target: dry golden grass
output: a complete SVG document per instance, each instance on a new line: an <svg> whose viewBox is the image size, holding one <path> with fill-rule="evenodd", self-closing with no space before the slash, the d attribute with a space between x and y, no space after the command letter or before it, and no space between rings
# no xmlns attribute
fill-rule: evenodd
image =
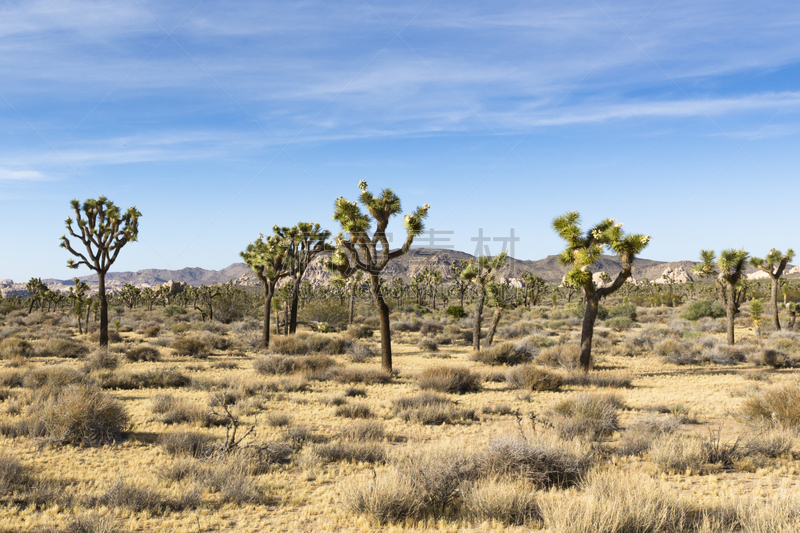
<svg viewBox="0 0 800 533"><path fill-rule="evenodd" d="M439 328L432 321L401 315L404 331L393 336L395 376L380 371L378 336L369 337L372 326L361 325L348 336L305 334L295 340L277 340L273 353L250 349L248 324L231 327L165 319L159 310L140 315L112 346L117 367L95 356L88 336L44 319L22 326L28 346L9 340L0 363L0 484L0 531L416 531L524 531L532 527L551 532L614 531L613 519L653 525L641 531L797 531L800 482L794 432L796 369L763 367L758 357L734 366L674 364L652 348L665 340L694 344L672 330L694 328L680 323L670 330L671 313L652 314L643 327L624 331L602 330L591 375L572 374L579 324L521 309L500 325L506 342L538 352L531 363L510 368L510 347L500 344L492 357L476 356L461 338L458 321ZM101 435L92 427L83 439L36 437L13 431L37 401L53 401L67 388L80 409L79 390L98 391L124 408L124 423ZM744 342L787 352L786 362L796 357L799 344L791 334L759 341L745 328L736 334ZM180 335L203 340L207 357L172 349ZM578 440L560 439L554 414L590 429L561 432ZM239 452L223 453L231 437L227 412L238 420ZM439 342L435 354L422 340L425 334L450 334L452 343ZM59 356L48 336L53 329L70 349ZM543 375L561 388L539 386ZM447 393L419 390L430 383ZM709 448L716 433L717 455Z"/></svg>

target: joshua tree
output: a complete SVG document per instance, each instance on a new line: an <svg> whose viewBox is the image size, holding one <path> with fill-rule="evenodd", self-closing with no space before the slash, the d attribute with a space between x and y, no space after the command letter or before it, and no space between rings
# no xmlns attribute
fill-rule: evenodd
<svg viewBox="0 0 800 533"><path fill-rule="evenodd" d="M500 268L505 265L507 258L507 253L503 252L498 255L493 257L485 256L481 256L471 261L464 269L461 274L461 278L475 284L477 289L477 295L476 306L473 329L473 350L480 351L480 338L482 317L483 309L486 297L486 285L493 280Z"/></svg>
<svg viewBox="0 0 800 533"><path fill-rule="evenodd" d="M39 303L41 308L43 309L42 301L45 295L49 290L48 286L39 278L32 278L26 283L26 289L30 296L30 303L28 313L31 314L34 304Z"/></svg>
<svg viewBox="0 0 800 533"><path fill-rule="evenodd" d="M73 220L70 216L66 220L66 226L70 235L80 241L86 248L86 255L75 250L66 235L61 236L61 247L65 248L80 260L76 262L72 259L68 260L68 268L77 268L83 264L97 273L100 320L99 345L106 348L108 344L108 305L105 288L105 277L110 267L117 258L121 249L130 241L136 241L138 234L138 220L142 214L133 206L122 215L120 209L105 197L101 196L97 199L88 199L82 204L75 198L71 204L76 216L77 234L72 226Z"/></svg>
<svg viewBox="0 0 800 533"><path fill-rule="evenodd" d="M427 204L406 215L404 220L407 236L400 249L390 250L386 229L391 217L401 212L401 200L391 189L382 189L380 196L375 196L367 190L367 183L362 180L359 184L360 194L359 201L351 202L342 197L338 198L335 203L334 220L340 223L343 233L339 233L335 239L337 248L344 250L348 253L336 256L339 264L335 265L340 272L347 272L353 269L363 271L369 276L370 290L380 319L382 366L385 371L392 372L391 336L389 318L389 308L381 291L380 273L392 259L399 257L408 251L415 237L424 230L424 221L430 208ZM374 220L376 227L371 237L366 234ZM359 202L365 207L367 213L362 212Z"/></svg>
<svg viewBox="0 0 800 533"><path fill-rule="evenodd" d="M333 253L331 257L323 262L324 268L333 274L333 282L348 285L349 297L348 326L353 324L355 305L356 291L363 279L363 272L355 269L340 269L339 265L350 264L343 256L347 254L342 248L337 248Z"/></svg>
<svg viewBox="0 0 800 533"><path fill-rule="evenodd" d="M790 248L785 255L780 251L773 248L766 257L766 259L751 257L750 262L753 266L768 274L771 280L771 289L770 310L772 314L772 320L774 325L777 330L781 329L778 312L778 295L779 281L787 265L794 258L794 251Z"/></svg>
<svg viewBox="0 0 800 533"><path fill-rule="evenodd" d="M715 264L716 256L714 252L709 250L701 250L701 262L691 270L702 277L714 277L720 299L725 307L727 319L727 343L732 346L735 342L734 331L734 321L746 292L746 286L742 283L743 269L748 258L747 251L729 249L721 252L716 266Z"/></svg>
<svg viewBox="0 0 800 533"><path fill-rule="evenodd" d="M492 344L495 333L503 312L507 309L513 309L518 303L517 294L510 290L508 285L493 282L486 284L486 294L489 305L495 308L486 338L485 346L490 347Z"/></svg>
<svg viewBox="0 0 800 533"><path fill-rule="evenodd" d="M264 308L263 341L265 350L269 348L271 304L279 280L291 274L288 262L287 253L288 249L281 238L275 236L265 237L260 234L255 243L249 243L245 251L241 252L240 255L248 266L253 270L262 284L264 292Z"/></svg>
<svg viewBox="0 0 800 533"><path fill-rule="evenodd" d="M459 296L460 307L464 308L464 296L470 285L470 281L462 278L461 275L469 263L461 260L454 260L450 267L449 267L452 274L451 280L456 286Z"/></svg>
<svg viewBox="0 0 800 533"><path fill-rule="evenodd" d="M294 280L290 314L289 329L290 333L296 333L299 293L301 286L301 280L311 262L316 255L331 248L326 241L330 238L330 231L321 229L320 224L301 222L291 228L274 226L273 230L276 236L282 240L287 248L287 258L291 271L291 275Z"/></svg>
<svg viewBox="0 0 800 533"><path fill-rule="evenodd" d="M607 219L594 226L584 234L580 227L580 215L576 212L571 212L554 219L552 225L554 229L567 243L567 248L559 255L559 262L563 265L571 267L564 280L569 284L582 289L586 306L582 327L580 362L581 369L586 372L590 369L593 332L599 308L600 300L618 290L631 275L633 264L637 255L648 245L650 237L638 234L625 235L621 228L622 224L615 224L615 219ZM611 284L599 288L595 286L590 268L600 259L605 247L619 255L622 263L622 269Z"/></svg>
<svg viewBox="0 0 800 533"><path fill-rule="evenodd" d="M522 275L522 280L524 284L524 304L527 308L529 304L535 307L539 302L541 298L547 291L548 287L545 281L540 277L527 272Z"/></svg>
<svg viewBox="0 0 800 533"><path fill-rule="evenodd" d="M142 295L142 290L134 286L129 283L125 283L119 293L119 297L129 308L131 310L135 307L139 300Z"/></svg>
<svg viewBox="0 0 800 533"><path fill-rule="evenodd" d="M84 307L87 305L89 286L74 276L73 281L74 285L69 288L69 297L73 302L73 313L76 318L79 331L79 334L83 334L82 323L83 313ZM87 312L86 324L87 334L88 330L89 317ZM91 307L90 301L87 307Z"/></svg>

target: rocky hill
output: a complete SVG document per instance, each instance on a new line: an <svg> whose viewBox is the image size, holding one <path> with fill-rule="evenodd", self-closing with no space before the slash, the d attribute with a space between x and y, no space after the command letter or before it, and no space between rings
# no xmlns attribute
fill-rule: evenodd
<svg viewBox="0 0 800 533"><path fill-rule="evenodd" d="M257 286L260 282L245 263L234 263L219 271L199 268L186 268L178 270L148 269L135 272L109 272L106 279L107 288L112 291L119 290L126 282L141 288L148 287L155 288L170 281L179 282L194 286L231 282L241 286ZM426 267L441 271L445 282L451 279L450 265L457 261L469 261L475 257L467 253L452 250L417 248L391 262L384 271L384 276L390 280L399 277L408 282ZM557 256L553 255L539 260L521 260L509 258L507 265L500 271L499 278L503 281L511 281L521 278L526 272L536 275L551 283L560 283L567 270L558 263ZM697 263L690 261L664 262L637 258L633 271L633 282L640 282L645 279L659 283L665 282L663 275L680 283L692 280L691 269ZM331 277L321 266L322 257L318 257L307 270L304 279L315 286L326 283ZM595 273L606 272L613 278L621 269L621 264L617 256L603 256L592 269ZM0 291L5 296L18 295L28 297L24 282L15 283L11 280L0 280ZM72 280L45 279L45 283L53 290L66 293L73 284ZM789 278L800 278L800 265L787 268L785 276ZM748 266L747 270L749 279L762 279L767 275ZM95 290L97 284L97 275L92 275L79 278Z"/></svg>

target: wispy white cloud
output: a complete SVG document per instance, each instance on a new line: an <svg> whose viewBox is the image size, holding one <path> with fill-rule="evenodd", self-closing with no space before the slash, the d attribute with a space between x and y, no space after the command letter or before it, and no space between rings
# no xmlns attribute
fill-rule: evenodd
<svg viewBox="0 0 800 533"><path fill-rule="evenodd" d="M40 181L48 179L44 173L33 170L14 170L0 167L0 182L9 182L24 181L28 180L33 181Z"/></svg>

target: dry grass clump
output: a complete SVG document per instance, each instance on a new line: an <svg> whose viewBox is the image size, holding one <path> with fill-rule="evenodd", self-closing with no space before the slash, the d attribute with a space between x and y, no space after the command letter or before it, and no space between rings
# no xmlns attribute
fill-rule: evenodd
<svg viewBox="0 0 800 533"><path fill-rule="evenodd" d="M157 486L124 480L117 480L95 504L115 508L125 508L137 513L144 511L155 514L162 514L169 512L199 507L201 503L199 495L196 491L190 491L182 492L179 498L174 498L164 495Z"/></svg>
<svg viewBox="0 0 800 533"><path fill-rule="evenodd" d="M306 461L316 460L323 463L338 462L365 463L373 464L376 463L384 463L387 457L386 450L382 444L375 442L358 442L350 440L343 440L343 441L314 445L307 454ZM310 459L308 455L314 458Z"/></svg>
<svg viewBox="0 0 800 533"><path fill-rule="evenodd" d="M0 455L0 495L11 494L15 492L28 490L33 483L34 479L29 469L23 466L19 461L12 457Z"/></svg>
<svg viewBox="0 0 800 533"><path fill-rule="evenodd" d="M535 361L540 364L547 366L564 368L568 370L574 370L579 366L580 348L578 345L570 344L561 344L542 349Z"/></svg>
<svg viewBox="0 0 800 533"><path fill-rule="evenodd" d="M515 367L509 370L506 374L506 380L509 385L514 388L531 390L532 391L558 391L564 382L559 375L544 369L537 365L530 363Z"/></svg>
<svg viewBox="0 0 800 533"><path fill-rule="evenodd" d="M421 338L417 344L417 348L423 351L430 352L434 352L438 351L438 343L434 339L428 338Z"/></svg>
<svg viewBox="0 0 800 533"><path fill-rule="evenodd" d="M330 376L338 383L358 384L365 384L369 385L376 384L386 384L392 382L392 374L377 368L368 368L368 369L348 367L332 367L329 372Z"/></svg>
<svg viewBox="0 0 800 533"><path fill-rule="evenodd" d="M548 414L548 421L562 438L567 439L578 437L593 439L609 435L619 428L617 410L624 405L621 399L617 395L610 393L578 393L558 402L553 406Z"/></svg>
<svg viewBox="0 0 800 533"><path fill-rule="evenodd" d="M418 377L418 384L421 389L442 392L462 394L470 392L477 392L481 390L481 376L464 367L456 367L444 365L430 367L422 371Z"/></svg>
<svg viewBox="0 0 800 533"><path fill-rule="evenodd" d="M197 432L182 431L166 433L159 436L158 441L159 446L169 455L174 455L194 457L203 457L209 454L213 447L214 438L206 434Z"/></svg>
<svg viewBox="0 0 800 533"><path fill-rule="evenodd" d="M14 388L23 386L24 380L25 375L21 371L2 368L0 371L0 386L5 387L9 387Z"/></svg>
<svg viewBox="0 0 800 533"><path fill-rule="evenodd" d="M661 417L650 416L641 418L631 424L625 431L618 443L616 450L618 454L625 456L636 455L640 455L649 450L653 442L661 436L674 434L681 425L675 417Z"/></svg>
<svg viewBox="0 0 800 533"><path fill-rule="evenodd" d="M373 336L374 333L372 329L366 326L357 324L353 324L348 327L345 333L345 335L353 339L361 339L374 337Z"/></svg>
<svg viewBox="0 0 800 533"><path fill-rule="evenodd" d="M783 368L791 365L790 358L786 353L774 349L768 348L751 352L747 357L747 361L758 366L768 366L774 368Z"/></svg>
<svg viewBox="0 0 800 533"><path fill-rule="evenodd" d="M774 386L746 397L741 409L742 414L745 418L753 423L764 425L773 425L788 428L800 428L800 383L791 384Z"/></svg>
<svg viewBox="0 0 800 533"><path fill-rule="evenodd" d="M129 417L126 410L121 403L100 391L97 387L84 384L67 385L58 393L53 401L46 404L41 415L46 435L51 441L61 444L86 445L97 445L114 442L125 434L129 426Z"/></svg>
<svg viewBox="0 0 800 533"><path fill-rule="evenodd" d="M654 352L658 355L664 358L665 361L678 365L689 365L700 364L703 360L701 356L701 349L686 342L676 340L671 338L667 338L654 345Z"/></svg>
<svg viewBox="0 0 800 533"><path fill-rule="evenodd" d="M383 440L386 434L382 421L368 420L359 420L345 426L340 432L340 436L342 440L365 441L374 441Z"/></svg>
<svg viewBox="0 0 800 533"><path fill-rule="evenodd" d="M303 339L294 334L289 336L275 336L270 339L270 351L280 354L287 355L304 355L309 353L311 349L308 343Z"/></svg>
<svg viewBox="0 0 800 533"><path fill-rule="evenodd" d="M708 450L703 440L697 437L666 433L654 439L649 448L646 457L662 471L668 473L700 472L709 460Z"/></svg>
<svg viewBox="0 0 800 533"><path fill-rule="evenodd" d="M253 362L253 367L256 372L265 375L272 375L289 374L297 372L313 373L326 370L334 365L335 361L330 357L323 355L301 356L289 356L272 354L260 357Z"/></svg>
<svg viewBox="0 0 800 533"><path fill-rule="evenodd" d="M522 479L490 479L465 484L459 489L463 507L463 514L469 519L475 522L495 521L508 525L517 525L521 526L542 520L535 486Z"/></svg>
<svg viewBox="0 0 800 533"><path fill-rule="evenodd" d="M131 348L125 352L126 359L132 362L139 362L143 361L150 362L156 362L160 360L160 353L156 347L146 345L144 346L139 346Z"/></svg>
<svg viewBox="0 0 800 533"><path fill-rule="evenodd" d="M199 339L191 337L181 337L172 342L171 347L175 355L180 356L186 356L196 358L206 358L210 354L209 349L209 345L203 341Z"/></svg>
<svg viewBox="0 0 800 533"><path fill-rule="evenodd" d="M554 494L540 500L541 515L548 530L563 533L675 533L692 531L691 519L696 509L687 501L679 498L644 474L607 468L599 468L590 472L581 484L580 491Z"/></svg>
<svg viewBox="0 0 800 533"><path fill-rule="evenodd" d="M52 338L47 340L42 344L37 347L36 355L40 357L57 357L75 359L81 358L88 354L90 350L88 346L83 342L70 339Z"/></svg>
<svg viewBox="0 0 800 533"><path fill-rule="evenodd" d="M591 386L605 388L630 388L632 385L632 378L629 373L621 371L603 372L593 372L571 371L564 379L565 385L582 386Z"/></svg>
<svg viewBox="0 0 800 533"><path fill-rule="evenodd" d="M531 361L534 355L530 347L525 343L514 343L506 342L482 350L476 353L471 356L472 360L481 362L491 365L519 365Z"/></svg>
<svg viewBox="0 0 800 533"><path fill-rule="evenodd" d="M101 349L103 348L97 350L84 360L84 371L88 373L89 372L101 370L114 370L119 364L119 359L117 354L107 349Z"/></svg>
<svg viewBox="0 0 800 533"><path fill-rule="evenodd" d="M376 356L377 354L371 346L365 343L359 342L351 344L347 351L350 361L354 363L363 363Z"/></svg>
<svg viewBox="0 0 800 533"><path fill-rule="evenodd" d="M167 368L156 368L143 371L138 371L126 370L111 372L105 372L97 373L93 375L98 381L101 387L107 389L114 389L129 390L151 388L179 388L186 387L192 384L192 379L182 373L176 368L169 367Z"/></svg>
<svg viewBox="0 0 800 533"><path fill-rule="evenodd" d="M23 384L26 388L35 389L45 388L55 390L67 385L81 383L87 380L86 375L74 367L66 365L56 365L51 367L43 367L35 368L24 375Z"/></svg>
<svg viewBox="0 0 800 533"><path fill-rule="evenodd" d="M203 427L208 427L225 425L226 421L221 417L213 414L209 408L192 402L177 398L170 394L160 394L155 396L151 402L151 412L157 416L157 420L165 424L191 423Z"/></svg>
<svg viewBox="0 0 800 533"><path fill-rule="evenodd" d="M338 406L335 411L335 415L338 416L355 419L362 418L369 418L373 416L369 406L363 403L359 403L355 404L346 404Z"/></svg>
<svg viewBox="0 0 800 533"><path fill-rule="evenodd" d="M24 340L14 337L9 337L0 341L0 359L5 359L26 358L32 356L34 352L30 343Z"/></svg>
<svg viewBox="0 0 800 533"><path fill-rule="evenodd" d="M422 393L417 395L395 399L392 403L397 416L406 421L419 423L425 425L438 425L446 423L452 424L465 421L476 420L475 409L458 408L454 402L445 396L433 393Z"/></svg>

